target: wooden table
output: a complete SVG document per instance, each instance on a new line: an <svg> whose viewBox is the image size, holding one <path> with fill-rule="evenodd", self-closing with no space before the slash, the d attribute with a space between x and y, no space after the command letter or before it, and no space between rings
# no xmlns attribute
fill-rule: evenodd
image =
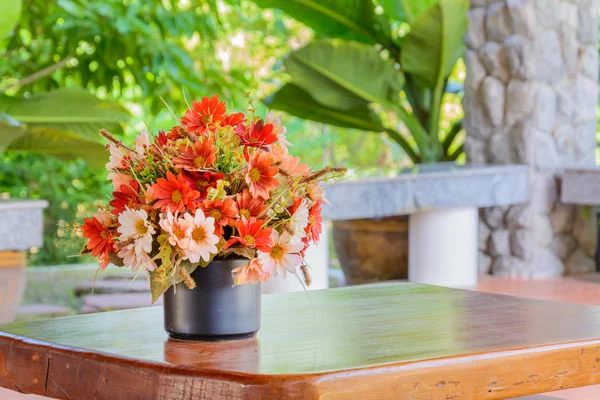
<svg viewBox="0 0 600 400"><path fill-rule="evenodd" d="M157 307L4 325L0 334L0 386L23 392L64 399L162 399L327 399L498 399L600 383L600 307L540 301L483 293L404 283L394 283L310 292L311 304L305 293L264 296L263 327L256 339L235 342L195 343L169 340L162 328L162 309Z"/></svg>

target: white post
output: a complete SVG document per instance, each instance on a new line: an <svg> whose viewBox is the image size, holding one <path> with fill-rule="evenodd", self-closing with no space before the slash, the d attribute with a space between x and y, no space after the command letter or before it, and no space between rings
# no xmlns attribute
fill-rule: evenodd
<svg viewBox="0 0 600 400"><path fill-rule="evenodd" d="M472 288L476 287L478 270L477 263L478 241L478 208L453 208L419 212L410 215L409 224L409 280L413 282L458 288Z"/></svg>
<svg viewBox="0 0 600 400"><path fill-rule="evenodd" d="M327 289L329 285L328 269L329 263L328 243L329 231L326 221L322 224L323 230L320 243L317 245L311 245L306 253L305 261L309 266L308 270L310 274L312 282L307 290ZM281 275L271 278L266 282L262 284L262 294L282 293L287 292L304 291L303 286L295 276L289 274L284 280ZM298 274L302 278L302 273L298 270Z"/></svg>

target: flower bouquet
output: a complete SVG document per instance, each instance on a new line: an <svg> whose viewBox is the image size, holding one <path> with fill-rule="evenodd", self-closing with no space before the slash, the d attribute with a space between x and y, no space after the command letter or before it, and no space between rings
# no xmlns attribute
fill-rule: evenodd
<svg viewBox="0 0 600 400"><path fill-rule="evenodd" d="M128 146L104 130L100 134L107 140L110 159L106 166L114 191L108 207L99 209L95 216L84 221L81 232L88 240L83 252L98 257L101 271L111 264L149 271L152 302L165 293L165 325L171 335L233 335L244 333L244 328L232 328L237 318L246 319L248 302L259 304L249 314L260 314L260 283L279 274L292 274L309 286L310 275L303 256L310 244L318 241L321 230L321 207L325 198L320 182L341 177L345 169L330 168L314 171L289 153L284 128L277 117L268 113L264 120L256 116L250 101L249 114L227 113L225 104L216 95L191 104L178 125L152 135L145 131L138 135L133 146ZM189 313L198 313L203 316L200 326L190 326L190 320L199 320ZM225 315L228 321L214 321L214 315Z"/></svg>

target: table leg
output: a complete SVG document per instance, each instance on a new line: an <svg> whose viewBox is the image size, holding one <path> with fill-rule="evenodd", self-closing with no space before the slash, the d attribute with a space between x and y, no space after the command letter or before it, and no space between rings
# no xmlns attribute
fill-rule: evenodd
<svg viewBox="0 0 600 400"><path fill-rule="evenodd" d="M409 280L413 282L458 288L475 288L477 281L478 216L478 208L453 208L419 212L410 215L409 224Z"/></svg>

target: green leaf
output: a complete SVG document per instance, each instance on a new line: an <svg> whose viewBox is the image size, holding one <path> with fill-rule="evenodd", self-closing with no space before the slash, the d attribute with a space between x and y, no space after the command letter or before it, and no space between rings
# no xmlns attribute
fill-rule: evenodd
<svg viewBox="0 0 600 400"><path fill-rule="evenodd" d="M26 134L26 130L22 127L20 123L9 116L5 114L0 114L0 152L2 152L5 148L9 146L11 142L17 139Z"/></svg>
<svg viewBox="0 0 600 400"><path fill-rule="evenodd" d="M150 272L150 286L152 297L152 304L172 286L180 283L184 280L176 273L173 273L173 267L166 267L167 276L167 280L157 280L156 277L158 273L162 272L162 266L153 271ZM211 254L209 260L205 261L201 258L199 263L192 264L188 261L182 261L179 266L183 268L187 274L191 275L195 270L196 268L201 267L203 268L208 267L214 258L218 253ZM226 242L222 237L220 241L216 246L219 251L222 249Z"/></svg>
<svg viewBox="0 0 600 400"><path fill-rule="evenodd" d="M128 112L114 101L100 100L82 88L64 88L27 98L0 95L0 112L10 116L24 125L28 128L40 128L73 133L86 138L94 140L98 140L98 133L101 127L117 134L121 129L120 123L128 120L129 116Z"/></svg>
<svg viewBox="0 0 600 400"><path fill-rule="evenodd" d="M300 118L346 128L351 128L366 131L381 132L385 129L377 115L365 105L363 105L348 111L341 111L322 105L317 102L305 91L293 84L287 83L281 89L264 100L265 105L271 108L286 112Z"/></svg>
<svg viewBox="0 0 600 400"><path fill-rule="evenodd" d="M407 22L407 23L411 24L423 13L433 5L439 2L439 0L380 0L380 2L383 7L386 14L398 20Z"/></svg>
<svg viewBox="0 0 600 400"><path fill-rule="evenodd" d="M464 52L463 39L468 26L468 20L467 16L468 0L440 0L438 4L431 7L417 19L416 19L404 41L401 59L401 63L403 70L416 76L422 84L429 88L436 88L451 72L454 65Z"/></svg>
<svg viewBox="0 0 600 400"><path fill-rule="evenodd" d="M0 0L0 40L6 37L12 31L15 26L19 21L21 13L22 5L22 0Z"/></svg>
<svg viewBox="0 0 600 400"><path fill-rule="evenodd" d="M74 134L43 128L29 128L26 133L12 141L6 150L34 153L54 156L66 160L68 160L80 157L94 168L100 168L108 161L108 155L103 145L97 141L93 141ZM5 131L1 130L0 135L4 135Z"/></svg>
<svg viewBox="0 0 600 400"><path fill-rule="evenodd" d="M318 102L331 108L342 110L348 110L364 106L368 103L375 102L381 103L396 102L404 80L402 73L395 68L393 62L383 59L374 47L354 42L348 42L337 40L322 40L312 42L303 48L290 54L284 63L295 84L307 92Z"/></svg>
<svg viewBox="0 0 600 400"><path fill-rule="evenodd" d="M0 122L0 149L28 152L55 156L65 160L80 157L94 167L100 167L107 162L107 154L97 132L102 128L118 133L121 129L120 123L126 120L129 115L124 109L114 102L101 100L82 89L72 89L61 89L28 98L0 95L0 114L9 116L3 120L17 121L19 132L14 122L10 124Z"/></svg>
<svg viewBox="0 0 600 400"><path fill-rule="evenodd" d="M369 0L329 0L325 1L311 0L254 0L255 3L264 8L277 8L310 27L320 36L332 38L339 38L347 40L355 40L368 43L374 43L378 42L376 26L373 22L376 17L373 2Z"/></svg>

